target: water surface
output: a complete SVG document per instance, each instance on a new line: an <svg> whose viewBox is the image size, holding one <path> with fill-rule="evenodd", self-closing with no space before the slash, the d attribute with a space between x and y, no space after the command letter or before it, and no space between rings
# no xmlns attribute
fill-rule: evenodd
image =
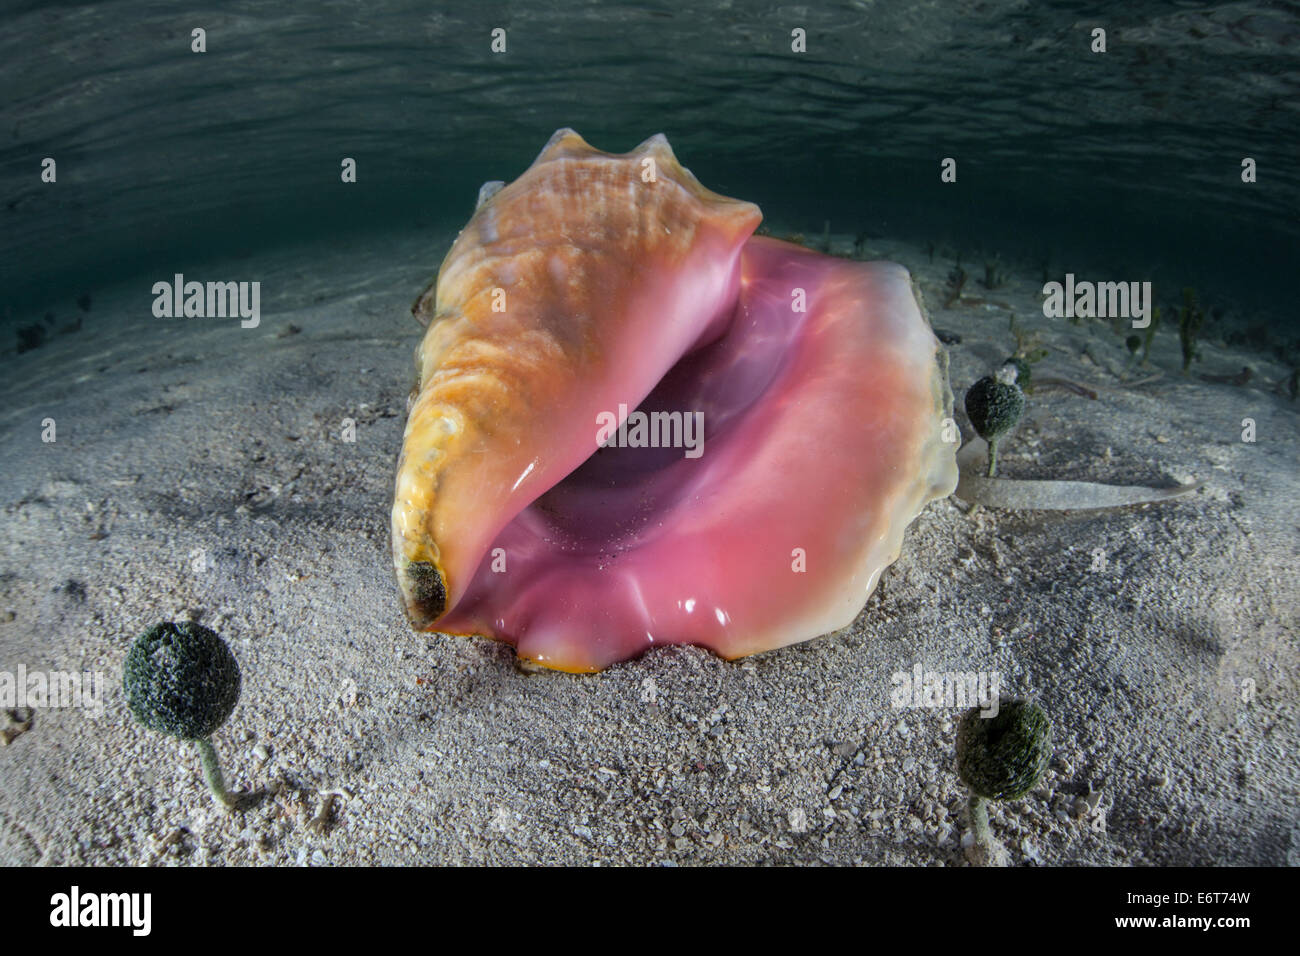
<svg viewBox="0 0 1300 956"><path fill-rule="evenodd" d="M481 181L516 176L558 126L573 126L598 148L623 152L660 130L707 186L758 202L780 230L847 232L934 239L973 260L992 252L1041 258L1055 271L1099 269L1116 278L1158 277L1168 298L1189 282L1230 308L1286 322L1300 211L1300 15L1295 4L1152 2L1105 5L1021 0L643 3L348 0L298 5L230 1L182 9L173 3L114 0L99 3L11 2L0 16L0 295L11 319L69 300L70 290L139 277L148 282L209 260L330 234L363 242L371 230L455 228L466 219ZM338 181L341 158L356 158L360 181L347 187ZM1239 163L1247 155L1258 161L1258 183L1242 184ZM57 185L40 182L40 162L47 155L58 161ZM938 181L943 157L958 159L958 184ZM192 28L207 30L207 53L190 52ZM1095 27L1106 29L1108 53L1090 52ZM806 30L807 53L791 52L794 29ZM490 49L495 28L505 29L506 52Z"/></svg>

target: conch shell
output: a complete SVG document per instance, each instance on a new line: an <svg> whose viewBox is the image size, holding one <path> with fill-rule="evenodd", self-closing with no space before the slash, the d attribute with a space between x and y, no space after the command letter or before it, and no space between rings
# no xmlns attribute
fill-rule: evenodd
<svg viewBox="0 0 1300 956"><path fill-rule="evenodd" d="M445 258L436 283L414 306L431 324L416 354L419 376L399 462L392 518L394 564L406 612L417 629L482 634L514 644L520 656L563 671L595 671L660 644L695 643L731 659L817 636L850 624L900 547L904 528L930 499L951 493L957 477L944 353L925 322L905 268L840 260L752 234L762 217L756 206L709 192L678 162L662 134L621 156L596 151L571 130L560 130L519 180L481 195L479 207ZM637 415L656 441L637 443L628 426ZM695 445L682 449L692 424L700 426ZM625 427L608 443L613 421Z"/></svg>

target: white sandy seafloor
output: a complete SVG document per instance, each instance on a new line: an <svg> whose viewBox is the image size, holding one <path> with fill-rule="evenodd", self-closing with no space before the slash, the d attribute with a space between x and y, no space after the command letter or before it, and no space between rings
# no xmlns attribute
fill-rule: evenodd
<svg viewBox="0 0 1300 956"><path fill-rule="evenodd" d="M964 865L965 793L952 768L956 709L891 709L892 674L911 670L1000 672L1007 694L1038 698L1055 724L1055 755L1043 784L1021 801L993 806L992 825L1013 864L1279 864L1299 862L1297 727L1297 404L1274 388L1291 370L1209 341L1194 375L1184 378L1171 322L1157 337L1152 368L1128 372L1122 339L1104 322L1049 322L1041 316L1041 277L1024 267L999 291L981 290L973 262L967 293L990 301L941 307L952 252L873 240L866 254L904 262L920 279L935 326L963 337L950 351L956 396L1011 351L1007 306L1051 349L1035 372L1092 384L1097 401L1054 388L1031 395L1025 421L1002 449L1002 475L1152 484L1201 479L1206 487L1188 500L1111 512L977 512L951 499L931 504L907 533L903 554L850 630L732 664L694 648L664 648L595 676L523 672L507 645L411 632L398 605L388 551L390 494L419 334L408 306L435 271L449 236L338 242L188 270L197 279L262 281L262 327L243 331L234 320L156 320L150 313L152 277L95 293L81 328L22 355L1 355L0 669L102 671L109 685L101 718L78 709L37 709L29 728L0 749L0 862L9 864L748 863ZM254 792L241 812L220 811L207 796L191 746L143 730L130 719L119 688L128 643L153 622L189 616L221 632L243 666L242 702L215 738L231 784ZM1257 372L1245 387L1202 381L1249 365ZM43 418L57 420L57 443L39 441ZM346 417L358 422L355 444L338 438ZM1244 417L1256 421L1257 442L1241 441Z"/></svg>

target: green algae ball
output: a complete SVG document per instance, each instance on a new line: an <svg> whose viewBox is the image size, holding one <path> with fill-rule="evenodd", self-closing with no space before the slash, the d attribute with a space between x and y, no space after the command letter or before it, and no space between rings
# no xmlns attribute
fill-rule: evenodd
<svg viewBox="0 0 1300 956"><path fill-rule="evenodd" d="M161 622L137 637L128 654L124 668L123 685L131 711L138 721L151 729L186 739L208 738L229 717L239 698L241 679L238 663L222 638L211 630L193 622Z"/></svg>
<svg viewBox="0 0 1300 956"><path fill-rule="evenodd" d="M973 708L964 715L958 727L956 745L958 774L974 794L992 800L1017 799L1035 788L1045 771L1052 753L1051 724L1042 708L1034 703L1021 700L1003 701L996 716L982 717L979 708Z"/></svg>
<svg viewBox="0 0 1300 956"><path fill-rule="evenodd" d="M993 442L1014 427L1023 412L1025 404L1024 394L1016 384L1004 380L1003 375L985 377L977 381L967 392L965 398L965 408L972 425L983 439Z"/></svg>

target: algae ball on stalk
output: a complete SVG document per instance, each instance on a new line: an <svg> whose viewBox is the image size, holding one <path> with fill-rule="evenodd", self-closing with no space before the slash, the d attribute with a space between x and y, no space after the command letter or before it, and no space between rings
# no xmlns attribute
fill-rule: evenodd
<svg viewBox="0 0 1300 956"><path fill-rule="evenodd" d="M994 376L986 376L975 383L967 392L965 398L965 408L972 425L980 436L989 443L989 477L994 477L996 470L998 441L1017 424L1024 408L1025 402L1024 394L1016 383L1017 370L1015 365L1007 364Z"/></svg>
<svg viewBox="0 0 1300 956"><path fill-rule="evenodd" d="M215 798L227 806L234 806L234 799L226 790L210 735L228 719L239 698L241 679L237 661L220 635L194 622L161 622L139 636L130 649L124 667L123 684L130 710L137 720L150 729L195 742L200 751L206 780Z"/></svg>
<svg viewBox="0 0 1300 956"><path fill-rule="evenodd" d="M1017 799L1033 789L1045 771L1052 752L1051 724L1042 708L1037 703L1015 700L1002 702L996 715L984 718L978 708L969 711L959 723L957 737L957 766L960 777L974 793L983 798L996 800Z"/></svg>
<svg viewBox="0 0 1300 956"><path fill-rule="evenodd" d="M956 739L957 772L970 791L968 802L975 843L990 859L994 857L994 843L989 824L987 801L1019 799L1034 788L1043 777L1052 754L1052 727L1047 715L1037 703L1021 700L1002 701L996 713L986 717L978 706L967 712L959 723Z"/></svg>

